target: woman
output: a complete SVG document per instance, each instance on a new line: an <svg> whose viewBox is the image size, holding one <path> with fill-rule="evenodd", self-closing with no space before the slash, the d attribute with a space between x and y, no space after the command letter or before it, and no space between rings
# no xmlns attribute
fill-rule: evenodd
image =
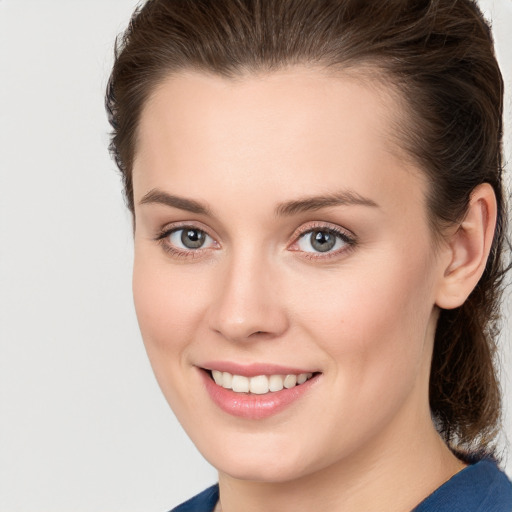
<svg viewBox="0 0 512 512"><path fill-rule="evenodd" d="M505 212L501 178L502 78L494 56L490 32L475 4L469 0L400 0L384 2L341 0L151 0L136 12L119 45L106 99L113 130L112 150L123 176L135 233L134 298L143 339L158 382L173 411L199 450L219 472L219 483L175 510L269 511L278 510L411 511L511 511L512 487L493 459L493 442L499 428L500 400L494 365L496 314L502 277Z"/></svg>

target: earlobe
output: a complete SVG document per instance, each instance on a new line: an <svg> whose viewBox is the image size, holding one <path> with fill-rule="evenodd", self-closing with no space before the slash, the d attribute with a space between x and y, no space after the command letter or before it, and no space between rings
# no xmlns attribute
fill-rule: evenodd
<svg viewBox="0 0 512 512"><path fill-rule="evenodd" d="M491 247L496 224L497 206L494 191L489 184L485 183L475 188L472 193L466 215L456 230L449 238L443 251L446 253L444 273L439 284L436 297L436 305L444 309L451 309L461 306L475 287L483 274Z"/></svg>

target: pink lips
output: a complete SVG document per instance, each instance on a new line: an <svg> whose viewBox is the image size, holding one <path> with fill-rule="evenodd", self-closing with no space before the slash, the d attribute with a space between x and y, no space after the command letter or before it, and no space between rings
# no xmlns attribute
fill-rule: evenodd
<svg viewBox="0 0 512 512"><path fill-rule="evenodd" d="M200 370L203 381L209 396L216 405L225 412L234 416L250 419L264 419L280 412L303 396L317 383L318 375L299 385L292 388L260 395L245 393L238 393L220 386L214 382L207 371ZM280 375L307 373L312 372L308 370L285 367L273 365L257 364L242 366L233 363L223 362L210 362L200 366L206 369L214 369L248 377L263 375Z"/></svg>
<svg viewBox="0 0 512 512"><path fill-rule="evenodd" d="M245 365L241 365L236 363L224 361L208 361L210 362L205 362L200 365L202 368L210 370L217 370L223 372L228 372L234 375L240 375L248 377L252 377L260 375L280 375L308 373L314 373L316 370L287 367L273 364L256 363Z"/></svg>

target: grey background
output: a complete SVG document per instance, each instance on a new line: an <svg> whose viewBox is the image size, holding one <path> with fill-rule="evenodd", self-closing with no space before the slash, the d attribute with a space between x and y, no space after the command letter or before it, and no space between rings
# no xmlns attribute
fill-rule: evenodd
<svg viewBox="0 0 512 512"><path fill-rule="evenodd" d="M87 511L164 511L215 481L215 472L202 459L175 420L156 385L140 339L131 298L131 269L132 247L129 216L122 202L120 180L107 153L108 127L103 108L103 93L112 59L114 38L125 26L136 2L131 0L0 0L0 512ZM507 158L511 157L512 23L512 0L481 0L481 5L493 20L500 61L507 80ZM502 357L506 368L502 378L507 409L504 432L512 439L512 406L511 301L508 295ZM507 472L512 476L512 456L508 456Z"/></svg>

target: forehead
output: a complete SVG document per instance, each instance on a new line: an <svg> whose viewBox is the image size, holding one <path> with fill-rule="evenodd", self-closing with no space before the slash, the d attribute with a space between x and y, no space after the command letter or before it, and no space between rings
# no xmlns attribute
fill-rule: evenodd
<svg viewBox="0 0 512 512"><path fill-rule="evenodd" d="M188 196L191 189L200 190L206 181L224 181L225 190L240 193L241 186L254 192L264 187L276 192L276 200L282 199L277 192L299 195L311 188L323 193L341 185L365 188L388 187L408 174L420 175L402 154L394 138L395 128L404 115L400 102L391 86L384 85L368 73L328 73L302 66L270 73L246 75L233 79L197 72L186 72L166 78L155 90L146 104L141 116L134 167L134 189L139 198L151 188L165 186L180 189ZM372 174L364 180L359 179L366 173ZM365 195L371 190L359 190Z"/></svg>
<svg viewBox="0 0 512 512"><path fill-rule="evenodd" d="M404 116L398 97L391 85L384 85L378 74L366 70L350 71L334 73L318 68L293 67L269 73L253 73L227 78L218 75L189 71L170 76L158 85L148 99L142 112L139 127L139 149L143 150L146 137L158 138L158 132L164 138L166 132L173 131L176 136L196 135L211 138L216 135L214 142L220 142L223 134L236 131L240 138L258 140L267 132L270 140L277 131L281 134L295 129L295 136L306 135L311 138L315 130L327 143L329 131L333 136L344 135L339 131L345 129L355 133L362 127L367 135L378 137L387 137L390 143L390 127ZM363 122L372 117L371 127ZM318 132L318 125L325 127L322 131ZM207 131L218 126L219 131Z"/></svg>

